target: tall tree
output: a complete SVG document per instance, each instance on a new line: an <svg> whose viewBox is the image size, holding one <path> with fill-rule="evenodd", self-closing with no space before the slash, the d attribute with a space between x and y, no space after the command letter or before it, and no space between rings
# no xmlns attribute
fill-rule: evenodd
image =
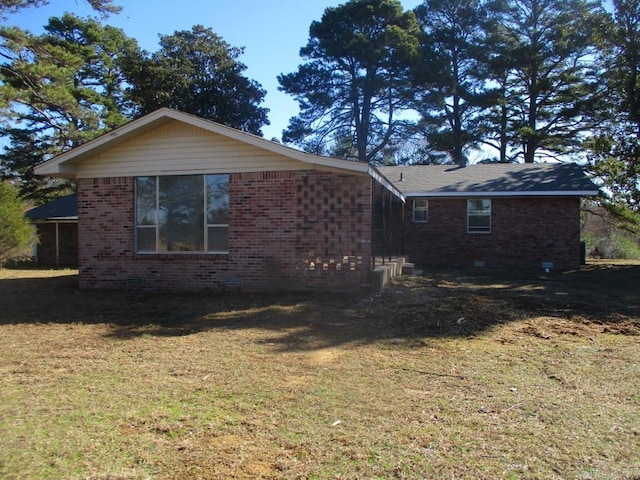
<svg viewBox="0 0 640 480"><path fill-rule="evenodd" d="M422 62L423 85L417 96L418 108L422 115L422 123L426 128L426 138L433 148L447 154L454 163L463 166L468 162L467 153L469 149L477 146L480 140L480 113L486 103L486 83L478 64L486 55L484 48L484 13L479 0L427 0L416 9L416 14L424 33L423 41L424 57L430 59L429 64ZM440 68L434 69L434 64Z"/></svg>
<svg viewBox="0 0 640 480"><path fill-rule="evenodd" d="M0 28L0 115L2 119L0 133L10 142L0 158L5 176L23 179L24 193L31 197L35 195L41 186L52 187L43 180L34 188L31 170L35 163L79 145L96 136L125 122L131 107L124 95L124 79L118 65L122 58L138 48L135 41L127 37L120 29L102 25L94 19L83 20L69 13L61 18L51 18L43 35L36 36L17 28Z"/></svg>
<svg viewBox="0 0 640 480"><path fill-rule="evenodd" d="M0 0L0 18L5 17L9 14L15 13L25 8L32 7L37 7L49 4L49 0ZM121 7L114 5L112 0L86 0L96 12L106 15L119 12Z"/></svg>
<svg viewBox="0 0 640 480"><path fill-rule="evenodd" d="M640 0L613 0L614 12L611 27L606 34L607 44L606 55L603 62L607 67L607 73L604 78L608 87L607 96L609 106L612 111L611 119L600 128L589 143L590 150L589 163L592 173L601 181L608 198L604 199L604 203L617 217L625 228L633 229L636 233L640 232Z"/></svg>
<svg viewBox="0 0 640 480"><path fill-rule="evenodd" d="M517 70L520 59L510 53L516 50L516 43L503 29L493 16L487 16L483 25L485 33L484 57L480 65L480 75L487 79L488 84L485 91L485 107L480 115L479 127L482 145L485 151L497 150L498 157L490 157L483 160L488 162L510 163L517 160L519 151L512 146L517 143L518 133L511 128L517 123L517 111L512 107L518 104L518 91L516 77L513 72Z"/></svg>
<svg viewBox="0 0 640 480"><path fill-rule="evenodd" d="M6 131L5 139L8 143L0 154L0 182L3 179L10 180L17 185L21 197L36 205L45 203L67 193L72 193L73 187L67 180L38 176L34 174L34 166L50 158L52 146L39 134L26 128L17 128Z"/></svg>
<svg viewBox="0 0 640 480"><path fill-rule="evenodd" d="M533 163L537 157L564 155L572 152L584 138L584 134L598 124L597 113L602 106L597 102L602 99L601 71L595 61L597 52L599 28L602 21L602 12L598 3L587 0L491 0L488 4L490 15L496 20L500 34L505 36L502 45L509 47L502 54L510 56L512 68L509 73L510 102L509 107L515 116L510 129L518 134L514 140L520 148L521 158L527 163Z"/></svg>
<svg viewBox="0 0 640 480"><path fill-rule="evenodd" d="M249 79L243 74L247 67L238 60L243 52L241 48L232 47L210 29L197 25L190 31L177 31L172 35L160 35L160 50L152 54L144 52L139 58L130 57L126 68L128 81L131 86L130 95L138 106L137 114L145 114L161 107L170 107L255 134L261 134L261 128L269 123L267 117L268 109L260 107L266 93L258 82Z"/></svg>
<svg viewBox="0 0 640 480"><path fill-rule="evenodd" d="M343 148L345 135L350 136L357 160L364 162L380 160L382 150L395 140L402 138L410 122L402 114L411 109L413 92L409 67L419 59L420 29L413 12L405 12L398 0L351 0L337 7L326 9L321 20L311 23L308 44L299 51L305 61L296 72L279 76L280 89L296 98L300 108L300 114L290 120L289 126L283 135L284 142L292 142L316 153L331 151L333 143L342 143L341 151L351 151Z"/></svg>

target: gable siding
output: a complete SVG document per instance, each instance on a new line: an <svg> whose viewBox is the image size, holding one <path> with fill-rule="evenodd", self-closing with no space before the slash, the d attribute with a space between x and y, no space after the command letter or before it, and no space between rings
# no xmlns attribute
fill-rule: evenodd
<svg viewBox="0 0 640 480"><path fill-rule="evenodd" d="M77 178L93 178L153 175L211 173L227 173L261 171L309 170L310 166L260 148L174 120L142 134L125 143L78 164Z"/></svg>

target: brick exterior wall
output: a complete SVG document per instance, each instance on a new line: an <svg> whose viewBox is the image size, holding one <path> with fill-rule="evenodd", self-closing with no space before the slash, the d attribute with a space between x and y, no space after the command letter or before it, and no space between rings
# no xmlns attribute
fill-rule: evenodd
<svg viewBox="0 0 640 480"><path fill-rule="evenodd" d="M579 268L581 259L580 236L579 197L541 198L492 198L491 233L467 233L467 199L429 199L428 223L412 223L412 200L408 200L405 209L405 229L404 250L411 260L421 267L449 267L464 268L473 267L475 262L484 262L486 267L493 268L541 269L542 262L554 262L554 268L561 270Z"/></svg>
<svg viewBox="0 0 640 480"><path fill-rule="evenodd" d="M225 255L199 254L136 254L135 242L134 177L78 179L78 199L80 286L84 288L117 288L138 287L158 289L221 289L241 282L243 290L355 290L369 282L371 259L370 249L371 215L371 179L367 176L311 171L288 171L280 172L238 173L229 175L229 253Z"/></svg>

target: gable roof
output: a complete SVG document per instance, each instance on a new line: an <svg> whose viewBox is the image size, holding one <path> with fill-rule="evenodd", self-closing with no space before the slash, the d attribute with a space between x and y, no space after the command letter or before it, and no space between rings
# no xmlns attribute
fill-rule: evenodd
<svg viewBox="0 0 640 480"><path fill-rule="evenodd" d="M34 208L25 213L25 217L30 220L36 221L51 220L77 220L77 194L73 194L58 198L41 206Z"/></svg>
<svg viewBox="0 0 640 480"><path fill-rule="evenodd" d="M562 164L496 164L469 165L465 167L436 165L420 165L380 167L379 171L407 197L439 197L508 196L592 196L598 194L598 189L586 175L580 166L572 163Z"/></svg>
<svg viewBox="0 0 640 480"><path fill-rule="evenodd" d="M311 168L322 168L369 175L398 197L403 199L401 192L374 167L365 163L311 154L208 120L169 108L162 108L128 123L118 128L35 167L35 174L73 179L77 177L79 166L83 162L94 159L111 150L133 140L139 136L175 121L227 138L300 163Z"/></svg>
<svg viewBox="0 0 640 480"><path fill-rule="evenodd" d="M124 143L143 133L147 132L171 121L176 121L200 128L211 133L217 134L307 164L355 172L368 173L368 165L363 163L310 154L295 149L215 122L169 108L162 108L128 123L118 128L35 167L35 172L40 175L47 175L73 179L79 163Z"/></svg>

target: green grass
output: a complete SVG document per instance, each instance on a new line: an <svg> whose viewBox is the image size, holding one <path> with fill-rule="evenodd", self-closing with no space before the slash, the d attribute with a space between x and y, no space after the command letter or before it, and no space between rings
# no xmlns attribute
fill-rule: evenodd
<svg viewBox="0 0 640 480"><path fill-rule="evenodd" d="M0 271L0 476L4 479L35 479L332 478L581 479L640 479L640 298L640 265L593 265L579 272L558 273L547 277L486 272L432 272L428 276L403 278L377 298L321 295L215 295L77 291L75 271Z"/></svg>

